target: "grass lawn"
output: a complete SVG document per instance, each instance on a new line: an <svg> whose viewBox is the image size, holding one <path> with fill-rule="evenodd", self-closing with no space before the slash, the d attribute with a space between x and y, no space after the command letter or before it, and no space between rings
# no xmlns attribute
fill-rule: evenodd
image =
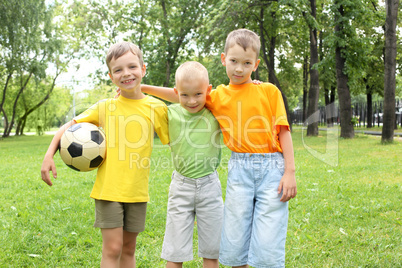
<svg viewBox="0 0 402 268"><path fill-rule="evenodd" d="M286 267L402 267L401 219L402 189L402 142L397 138L393 144L381 145L380 138L358 134L351 140L339 139L336 144L327 144L327 132L321 132L319 137L304 137L299 129L293 133L298 186L298 196L290 202L290 213L286 249ZM92 227L94 219L94 203L89 197L96 172L78 173L65 166L58 155L55 157L58 175L51 188L40 180L40 168L43 157L52 136L23 136L0 140L0 172L1 176L0 199L0 267L99 267L101 252L101 231ZM169 148L159 145L153 153L150 183L151 201L148 206L146 229L138 238L137 251L137 267L164 267L165 263L160 257L165 225L167 197L172 167L169 161ZM219 169L223 190L226 186L226 165L230 152L225 148L221 165ZM202 260L196 256L196 246L195 242L194 261L186 263L184 267L202 267ZM337 159L330 164L325 161L327 145L336 151L330 156ZM311 149L320 153L318 157L311 154Z"/></svg>

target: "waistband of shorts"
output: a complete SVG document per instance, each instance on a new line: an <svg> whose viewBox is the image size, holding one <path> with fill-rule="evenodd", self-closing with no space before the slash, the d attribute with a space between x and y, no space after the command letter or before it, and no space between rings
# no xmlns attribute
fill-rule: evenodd
<svg viewBox="0 0 402 268"><path fill-rule="evenodd" d="M271 153L242 153L234 152L232 151L231 155L231 159L238 160L250 160L267 159L276 160L283 159L283 154L279 152Z"/></svg>
<svg viewBox="0 0 402 268"><path fill-rule="evenodd" d="M173 172L173 177L174 179L182 181L184 183L186 183L195 185L199 185L210 181L219 178L218 175L217 171L215 171L212 173L208 175L198 178L191 178L184 176L178 172L176 171Z"/></svg>

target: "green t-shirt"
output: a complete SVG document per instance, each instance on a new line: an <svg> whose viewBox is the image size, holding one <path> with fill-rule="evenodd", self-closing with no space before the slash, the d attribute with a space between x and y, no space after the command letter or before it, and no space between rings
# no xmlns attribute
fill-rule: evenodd
<svg viewBox="0 0 402 268"><path fill-rule="evenodd" d="M190 113L178 104L173 104L168 107L168 114L169 136L173 164L177 172L187 177L194 178L199 178L211 174L216 170L220 163L221 157L220 128L218 123L214 116L208 109L204 108L200 111L196 113Z"/></svg>

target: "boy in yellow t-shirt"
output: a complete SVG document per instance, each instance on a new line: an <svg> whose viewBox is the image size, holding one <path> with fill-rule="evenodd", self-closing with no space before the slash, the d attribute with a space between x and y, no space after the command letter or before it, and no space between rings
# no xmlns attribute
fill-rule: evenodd
<svg viewBox="0 0 402 268"><path fill-rule="evenodd" d="M167 106L162 102L150 96L145 96L141 91L140 87L141 81L146 72L141 50L133 44L128 42L122 42L111 46L107 55L106 60L109 70L109 75L112 81L120 90L120 96L115 99L108 99L99 102L61 127L54 137L50 145L43 161L41 172L42 179L50 186L52 185L49 174L51 170L55 179L57 175L53 157L57 150L62 135L67 128L77 123L84 122L92 123L103 128L106 134L107 156L104 163L98 168L96 180L90 196L95 200L95 227L101 228L103 242L101 267L131 267L135 267L135 252L137 235L145 229L146 207L149 200L148 189L149 170L154 134L156 132L164 145L169 142L167 127Z"/></svg>
<svg viewBox="0 0 402 268"><path fill-rule="evenodd" d="M288 217L288 201L295 197L297 193L293 147L282 96L277 87L269 83L257 85L252 84L251 75L257 68L259 64L260 41L258 35L246 29L239 29L230 33L226 39L225 50L221 55L221 59L231 83L227 86L222 85L213 90L207 98L206 104L219 122L223 135L225 143L232 152L231 158L228 164L228 177L225 202L224 217L219 259L222 264L234 267L248 267L248 263L255 267L285 267L285 246ZM147 85L141 88L145 92L177 103L177 98L172 90L168 88L152 87Z"/></svg>

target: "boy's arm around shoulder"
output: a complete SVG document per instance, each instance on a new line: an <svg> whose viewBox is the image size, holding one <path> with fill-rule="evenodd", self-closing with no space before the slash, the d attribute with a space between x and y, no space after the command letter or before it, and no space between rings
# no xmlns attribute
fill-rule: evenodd
<svg viewBox="0 0 402 268"><path fill-rule="evenodd" d="M179 101L178 95L175 92L173 88L162 87L147 85L141 84L141 90L144 94L145 93L152 95L170 102L176 103L180 102Z"/></svg>
<svg viewBox="0 0 402 268"><path fill-rule="evenodd" d="M60 128L55 134L49 146L44 158L43 163L42 161L41 174L42 180L50 186L52 186L52 183L50 177L50 171L52 171L53 178L57 178L57 173L55 165L53 158L59 147L59 144L62 136L65 130L69 128L69 127L77 122L73 120L60 127Z"/></svg>
<svg viewBox="0 0 402 268"><path fill-rule="evenodd" d="M278 194L283 191L282 197L279 201L286 202L290 200L290 199L295 197L297 193L297 189L295 175L295 169L294 154L292 140L290 132L286 126L281 126L281 129L279 133L279 140L284 158L285 164L285 171L278 188Z"/></svg>

